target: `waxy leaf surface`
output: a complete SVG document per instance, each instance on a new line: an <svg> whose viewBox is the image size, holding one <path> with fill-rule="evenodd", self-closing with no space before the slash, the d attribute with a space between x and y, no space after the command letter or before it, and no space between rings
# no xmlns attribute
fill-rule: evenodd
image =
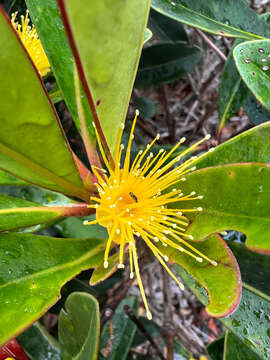
<svg viewBox="0 0 270 360"><path fill-rule="evenodd" d="M219 132L221 131L226 123L239 109L243 105L247 99L249 95L248 89L243 82L241 78L234 62L233 53L233 49L231 49L224 67L219 87L219 102L218 100L219 108L219 119L220 123L219 128ZM235 41L234 46L240 43L240 41Z"/></svg>
<svg viewBox="0 0 270 360"><path fill-rule="evenodd" d="M127 109L144 38L150 3L150 0L139 0L135 2L127 0L101 0L92 2L90 7L88 0L79 1L75 0L69 0L64 2L67 10L73 33L92 95L94 100L101 125L112 153L114 153L117 136L120 127L120 123L125 120Z"/></svg>
<svg viewBox="0 0 270 360"><path fill-rule="evenodd" d="M161 41L169 41L174 42L179 41L188 42L188 38L185 30L183 25L177 21L175 21L170 18L159 13L153 9L151 9L148 24L148 26L152 31L155 35L159 37Z"/></svg>
<svg viewBox="0 0 270 360"><path fill-rule="evenodd" d="M109 277L116 271L117 271L117 266L119 263L119 254L118 252L113 255L109 257L108 262L109 263L108 268L104 268L104 265L102 264L100 265L94 270L90 280L90 284L91 286L95 285L100 282L105 280Z"/></svg>
<svg viewBox="0 0 270 360"><path fill-rule="evenodd" d="M56 341L38 321L20 335L17 339L20 344L31 359L40 360L61 360L60 350L58 345Z"/></svg>
<svg viewBox="0 0 270 360"><path fill-rule="evenodd" d="M1 103L0 110L1 125L0 140L0 168L31 183L70 195L85 198L87 197L80 178L61 128L58 122L56 113L51 105L40 80L23 48L10 25L1 10L0 17L0 30L1 34L0 43L0 75L1 79L0 94Z"/></svg>
<svg viewBox="0 0 270 360"><path fill-rule="evenodd" d="M28 326L37 319L50 307L58 300L61 287L71 278L86 269L97 266L102 262L104 245L102 241L93 239L63 239L27 234L10 233L0 235L1 248L0 253L0 323L9 325L4 327L0 327L0 344L3 344L21 332Z"/></svg>
<svg viewBox="0 0 270 360"><path fill-rule="evenodd" d="M233 312L238 305L241 298L241 279L239 269L236 261L233 255L223 239L214 233L201 243L196 243L194 247L210 258L216 261L219 264L215 267L205 260L201 264L189 256L174 249L169 249L166 253L169 257L170 261L180 265L205 288L208 294L209 303L206 309L211 316L220 317L226 316ZM178 272L179 267L175 267ZM226 280L230 278L230 282Z"/></svg>
<svg viewBox="0 0 270 360"><path fill-rule="evenodd" d="M242 280L244 284L244 286L254 292L264 294L270 297L270 285L268 280L270 275L270 260L269 255L255 253L251 251L243 244L238 243L231 241L227 242L233 252L236 258L239 265L242 276Z"/></svg>
<svg viewBox="0 0 270 360"><path fill-rule="evenodd" d="M58 193L52 191L29 185L30 186L0 186L0 193L3 195L7 195L15 197L24 200L36 203L43 206L69 206L75 203L75 201L69 198L62 194Z"/></svg>
<svg viewBox="0 0 270 360"><path fill-rule="evenodd" d="M220 321L232 332L238 337L263 359L268 359L270 343L270 339L267 331L270 326L270 316L269 318L270 306L269 297L260 295L255 292L248 290L244 286L242 293L242 298L240 304L234 313L225 318L221 318ZM199 299L205 306L207 303L207 297L202 287L181 268L179 268L178 273L190 289Z"/></svg>
<svg viewBox="0 0 270 360"><path fill-rule="evenodd" d="M43 46L48 58L59 87L75 123L79 130L82 129L78 115L74 82L74 62L73 57L66 34L58 7L57 0L25 0L30 11L31 17L36 27ZM90 125L88 129L88 139L92 144L95 140L95 135L94 130L91 124L93 120L89 105L86 100L85 96L82 92L82 102L86 118L88 119ZM55 94L53 98L59 101Z"/></svg>
<svg viewBox="0 0 270 360"><path fill-rule="evenodd" d="M216 147L214 151L206 153L196 161L195 165L199 169L219 165L245 162L246 163L253 162L270 163L270 122L267 122L242 133L235 137Z"/></svg>
<svg viewBox="0 0 270 360"><path fill-rule="evenodd" d="M142 55L140 59L139 68L136 76L135 87L140 88L148 88L152 86L160 86L181 78L193 69L197 64L201 58L202 53L198 47L192 46L184 42L178 42L174 43L170 42L161 42L163 43L158 43L143 49Z"/></svg>
<svg viewBox="0 0 270 360"><path fill-rule="evenodd" d="M18 186L23 185L27 185L27 183L22 180L11 175L5 172L0 170L0 185L13 185Z"/></svg>
<svg viewBox="0 0 270 360"><path fill-rule="evenodd" d="M231 229L239 231L246 234L247 238L247 246L252 250L261 252L270 253L270 246L268 237L265 229L268 229L270 218L270 193L269 189L270 177L270 166L262 163L254 163L250 164L236 164L207 168L199 170L187 176L187 180L181 187L184 194L188 194L193 191L205 197L201 200L192 201L192 206L197 207L202 207L204 211L193 213L197 215L190 215L191 223L188 229L188 233L193 235L196 240L200 240L212 233ZM183 208L189 208L190 204L184 201L179 204Z"/></svg>
<svg viewBox="0 0 270 360"><path fill-rule="evenodd" d="M174 19L191 26L196 27L208 32L218 35L245 39L250 40L266 36L270 36L270 31L263 19L260 19L256 12L251 10L248 5L244 0L240 0L236 1L232 0L221 1L217 0L212 0L208 2L204 0L172 0L152 0L151 6L157 11Z"/></svg>
<svg viewBox="0 0 270 360"><path fill-rule="evenodd" d="M74 359L81 360L93 360L97 359L97 354L98 350L100 325L99 314L99 305L96 299L89 294L81 292L73 292L67 299L65 305L65 311L61 310L59 318L59 341L61 349L62 360L70 360Z"/></svg>
<svg viewBox="0 0 270 360"><path fill-rule="evenodd" d="M0 195L0 232L18 229L39 224L51 222L55 221L63 216L64 209L51 207L43 207L38 204L23 200L13 197Z"/></svg>
<svg viewBox="0 0 270 360"><path fill-rule="evenodd" d="M245 345L241 340L240 342L239 338L232 333L228 331L227 330L225 337L224 350L224 354L223 359L226 360L236 359L255 360L259 360L262 358L252 351L252 347L248 346L251 344L247 344Z"/></svg>
<svg viewBox="0 0 270 360"><path fill-rule="evenodd" d="M269 98L270 84L270 40L263 40L261 41L254 41L242 43L235 48L233 53L236 65L241 76L244 81L248 87L252 92L259 102L270 112L270 102Z"/></svg>

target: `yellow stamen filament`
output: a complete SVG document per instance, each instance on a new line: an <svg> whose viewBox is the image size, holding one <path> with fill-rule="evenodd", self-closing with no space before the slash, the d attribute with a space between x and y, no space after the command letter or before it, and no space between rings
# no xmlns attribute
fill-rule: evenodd
<svg viewBox="0 0 270 360"><path fill-rule="evenodd" d="M12 14L11 22L19 37L28 53L41 76L45 76L50 70L50 65L47 57L45 53L35 27L34 25L30 26L29 23L30 22L29 17L29 12L27 9L25 17L21 15L21 24L16 21L17 13Z"/></svg>
<svg viewBox="0 0 270 360"><path fill-rule="evenodd" d="M139 151L132 164L130 156L133 137L138 111L132 125L125 156L123 167L120 165L124 147L121 143L124 126L122 123L118 137L115 159L115 168L111 168L96 129L97 140L104 163L109 173L108 175L100 169L93 167L93 172L96 176L98 183L96 184L98 196L92 196L90 200L96 203L88 206L97 209L96 220L83 222L87 225L92 225L98 223L107 228L109 236L106 246L104 258L104 268L108 267L108 258L112 241L120 247L118 268L124 268L124 260L125 248L129 250L130 276L132 280L135 271L142 297L149 320L152 316L149 309L140 274L136 246L136 241L144 241L161 264L183 290L183 285L170 269L166 263L169 259L164 251L169 247L179 251L183 256L188 255L198 262L205 260L213 265L217 265L216 261L210 259L189 243L194 237L185 233L189 223L187 214L202 211L202 207L195 207L187 209L170 208L170 204L178 204L183 201L202 200L204 195L193 193L184 194L178 187L179 183L186 180L183 175L195 170L194 162L198 159L194 156L181 164L177 164L181 159L196 148L200 144L209 138L209 135L173 158L172 157L186 139L182 138L167 154L162 148L155 156L149 151L159 137L159 135L150 143L144 151ZM157 243L164 245L160 247ZM174 184L177 188L173 188Z"/></svg>

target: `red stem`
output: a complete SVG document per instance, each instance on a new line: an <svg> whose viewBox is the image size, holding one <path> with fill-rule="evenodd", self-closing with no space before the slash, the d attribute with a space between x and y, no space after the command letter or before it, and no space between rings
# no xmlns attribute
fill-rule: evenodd
<svg viewBox="0 0 270 360"><path fill-rule="evenodd" d="M76 64L79 76L82 83L83 88L89 103L92 113L95 125L100 137L103 144L106 152L109 158L109 160L114 168L114 162L108 145L99 120L94 101L88 85L84 70L75 41L69 21L68 16L65 5L64 0L58 0L58 3L67 35Z"/></svg>

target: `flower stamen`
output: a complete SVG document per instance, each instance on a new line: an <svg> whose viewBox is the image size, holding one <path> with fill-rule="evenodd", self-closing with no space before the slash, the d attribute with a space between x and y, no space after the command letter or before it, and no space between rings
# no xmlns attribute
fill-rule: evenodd
<svg viewBox="0 0 270 360"><path fill-rule="evenodd" d="M109 235L104 256L104 268L108 267L108 258L112 241L120 247L118 268L124 268L124 260L125 248L129 248L130 276L131 280L136 275L148 318L152 318L145 294L139 269L136 241L143 240L162 265L183 290L183 285L177 278L165 262L169 261L168 255L163 252L169 247L191 257L198 262L205 260L216 267L216 261L207 257L189 243L194 238L186 232L189 222L186 214L202 211L202 207L195 207L187 209L171 208L170 205L184 201L203 200L203 195L198 195L193 191L187 194L178 188L179 183L186 180L183 176L195 170L194 162L199 158L194 156L177 166L177 163L204 141L209 139L209 135L171 159L171 158L186 138L182 138L168 153L162 149L154 156L150 150L158 139L159 135L143 150L139 150L132 164L130 156L136 121L139 112L137 112L132 125L122 168L121 163L124 147L121 143L124 125L121 124L117 142L114 168L110 167L108 159L103 148L96 128L95 127L97 141L103 161L108 171L108 175L99 169L92 167L98 181L97 188L98 196L92 196L90 200L96 202L88 207L97 207L96 220L83 222L87 225L99 224L107 228Z"/></svg>

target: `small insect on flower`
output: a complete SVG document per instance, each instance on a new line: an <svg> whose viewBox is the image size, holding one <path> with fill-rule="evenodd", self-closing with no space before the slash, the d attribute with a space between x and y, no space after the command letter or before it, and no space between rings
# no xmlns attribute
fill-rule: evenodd
<svg viewBox="0 0 270 360"><path fill-rule="evenodd" d="M96 136L103 160L107 168L108 174L101 172L93 166L93 171L98 181L96 185L99 196L90 197L92 202L89 207L96 208L96 220L90 222L86 221L85 225L91 225L97 223L107 228L109 234L104 257L104 267L108 268L108 258L112 241L120 247L118 268L124 268L124 252L128 247L130 266L130 277L133 278L135 271L148 319L152 318L147 302L140 274L136 243L143 240L162 265L179 285L182 290L184 287L167 265L168 257L157 243L163 244L183 253L183 256L189 255L199 262L205 260L216 266L216 261L210 259L192 246L188 240L192 240L192 236L185 233L189 223L186 213L203 211L202 207L186 209L178 208L181 202L204 198L202 195L196 196L195 192L184 194L173 186L187 179L183 176L196 169L193 164L198 157L192 157L179 165L180 160L195 149L198 145L210 137L209 135L178 155L173 157L176 151L185 140L183 137L167 154L162 148L155 157L150 149L158 139L159 135L143 150L139 151L132 163L130 157L133 135L138 113L137 111L131 130L122 167L121 160L124 146L121 142L124 124L122 124L116 147L115 167L111 165L106 155L96 128ZM170 204L176 204L177 208L171 208Z"/></svg>
<svg viewBox="0 0 270 360"><path fill-rule="evenodd" d="M16 21L17 12L13 13L11 18L11 22L19 37L28 53L41 76L45 76L50 70L50 65L47 57L45 53L35 28L34 25L30 26L29 23L30 22L29 17L29 12L27 9L25 17L22 14L21 19L21 24Z"/></svg>

